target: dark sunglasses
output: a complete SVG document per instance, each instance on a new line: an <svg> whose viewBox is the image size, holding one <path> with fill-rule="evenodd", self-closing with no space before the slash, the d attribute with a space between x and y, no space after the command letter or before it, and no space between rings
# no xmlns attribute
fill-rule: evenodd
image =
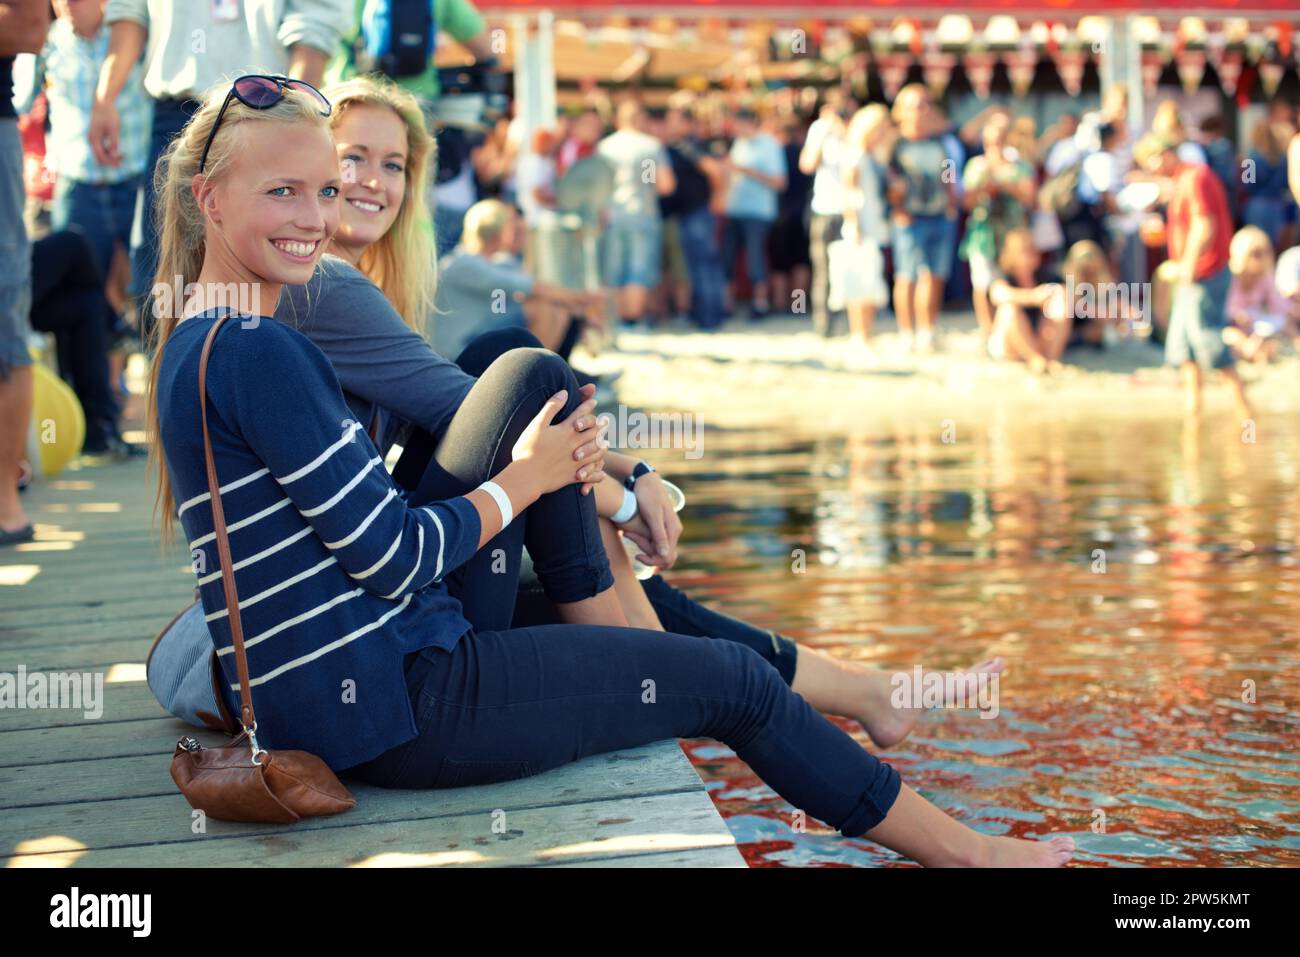
<svg viewBox="0 0 1300 957"><path fill-rule="evenodd" d="M322 107L321 116L329 116L332 108L330 103L317 88L304 81L281 76L265 75L244 75L234 80L208 136L201 156L200 173L204 171L211 144L232 98L236 98L247 107L260 110L268 109L283 99L287 88L307 93L316 99Z"/></svg>

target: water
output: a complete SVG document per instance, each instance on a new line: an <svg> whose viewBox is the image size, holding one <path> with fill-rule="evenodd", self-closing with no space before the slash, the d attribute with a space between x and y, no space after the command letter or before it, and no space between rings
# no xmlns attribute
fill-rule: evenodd
<svg viewBox="0 0 1300 957"><path fill-rule="evenodd" d="M1264 418L1254 444L1223 419L1186 431L1176 422L1058 422L1031 426L1002 420L970 429L948 444L930 423L835 437L710 429L701 460L658 460L686 492L684 554L671 577L693 596L806 643L888 669L956 667L996 654L1006 657L998 718L984 721L974 711L929 711L908 740L884 755L920 793L982 832L1028 837L1061 832L1075 836L1084 865L1300 865L1300 663L1296 624L1300 619L1300 442L1294 422ZM691 741L686 747L751 866L881 866L902 860L869 840L846 840L819 821L792 830L793 810L716 741ZM863 743L868 739L855 721L834 719Z"/></svg>

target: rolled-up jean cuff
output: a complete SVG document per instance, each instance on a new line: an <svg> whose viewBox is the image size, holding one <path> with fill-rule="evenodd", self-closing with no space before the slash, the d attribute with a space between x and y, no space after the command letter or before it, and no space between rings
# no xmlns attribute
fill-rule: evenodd
<svg viewBox="0 0 1300 957"><path fill-rule="evenodd" d="M567 604L591 598L613 587L614 579L607 559L597 565L585 564L567 568L537 569L537 576L546 597L550 602Z"/></svg>
<svg viewBox="0 0 1300 957"><path fill-rule="evenodd" d="M898 772L890 765L880 761L876 777L870 788L863 793L858 804L839 828L841 834L846 837L859 837L880 824L885 818L895 802L901 790L902 782Z"/></svg>

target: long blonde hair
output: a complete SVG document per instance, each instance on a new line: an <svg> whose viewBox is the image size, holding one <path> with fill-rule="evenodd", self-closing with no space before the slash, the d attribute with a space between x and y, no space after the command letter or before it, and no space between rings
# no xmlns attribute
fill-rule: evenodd
<svg viewBox="0 0 1300 957"><path fill-rule="evenodd" d="M205 219L192 188L204 147L231 86L223 83L204 94L201 106L167 148L153 172L154 181L156 238L159 257L151 299L154 321L151 339L153 358L147 389L147 424L150 446L150 466L157 476L156 517L160 514L165 546L176 519L174 497L161 448L157 389L163 349L184 312L184 288L197 280L205 258ZM212 140L203 174L208 182L220 180L235 154L238 138L233 134L241 124L251 121L285 123L311 122L325 126L318 101L308 94L286 87L282 100L265 110L251 109L232 96L224 114L218 134Z"/></svg>
<svg viewBox="0 0 1300 957"><path fill-rule="evenodd" d="M435 154L435 142L429 132L418 99L386 78L375 76L359 76L329 87L322 92L333 105L330 126L335 128L350 107L361 104L388 108L399 118L405 127L408 153L404 171L405 193L397 216L389 230L362 253L358 266L380 289L409 327L422 332L430 316L436 291L437 272L432 220L428 210L428 195L431 161Z"/></svg>

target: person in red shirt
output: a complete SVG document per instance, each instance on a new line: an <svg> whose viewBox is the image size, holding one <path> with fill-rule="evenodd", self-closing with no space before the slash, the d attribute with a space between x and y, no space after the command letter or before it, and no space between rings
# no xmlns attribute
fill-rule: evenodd
<svg viewBox="0 0 1300 957"><path fill-rule="evenodd" d="M1231 279L1228 250L1233 230L1225 189L1206 164L1184 164L1176 154L1176 144L1158 135L1148 134L1134 146L1134 158L1145 171L1169 182L1172 190L1167 213L1167 241L1173 276L1173 300L1165 346L1165 362L1179 368L1184 387L1185 411L1190 418L1200 416L1202 367L1218 369L1230 384L1239 415L1245 420L1254 417L1230 349L1222 336L1228 324L1226 302Z"/></svg>

